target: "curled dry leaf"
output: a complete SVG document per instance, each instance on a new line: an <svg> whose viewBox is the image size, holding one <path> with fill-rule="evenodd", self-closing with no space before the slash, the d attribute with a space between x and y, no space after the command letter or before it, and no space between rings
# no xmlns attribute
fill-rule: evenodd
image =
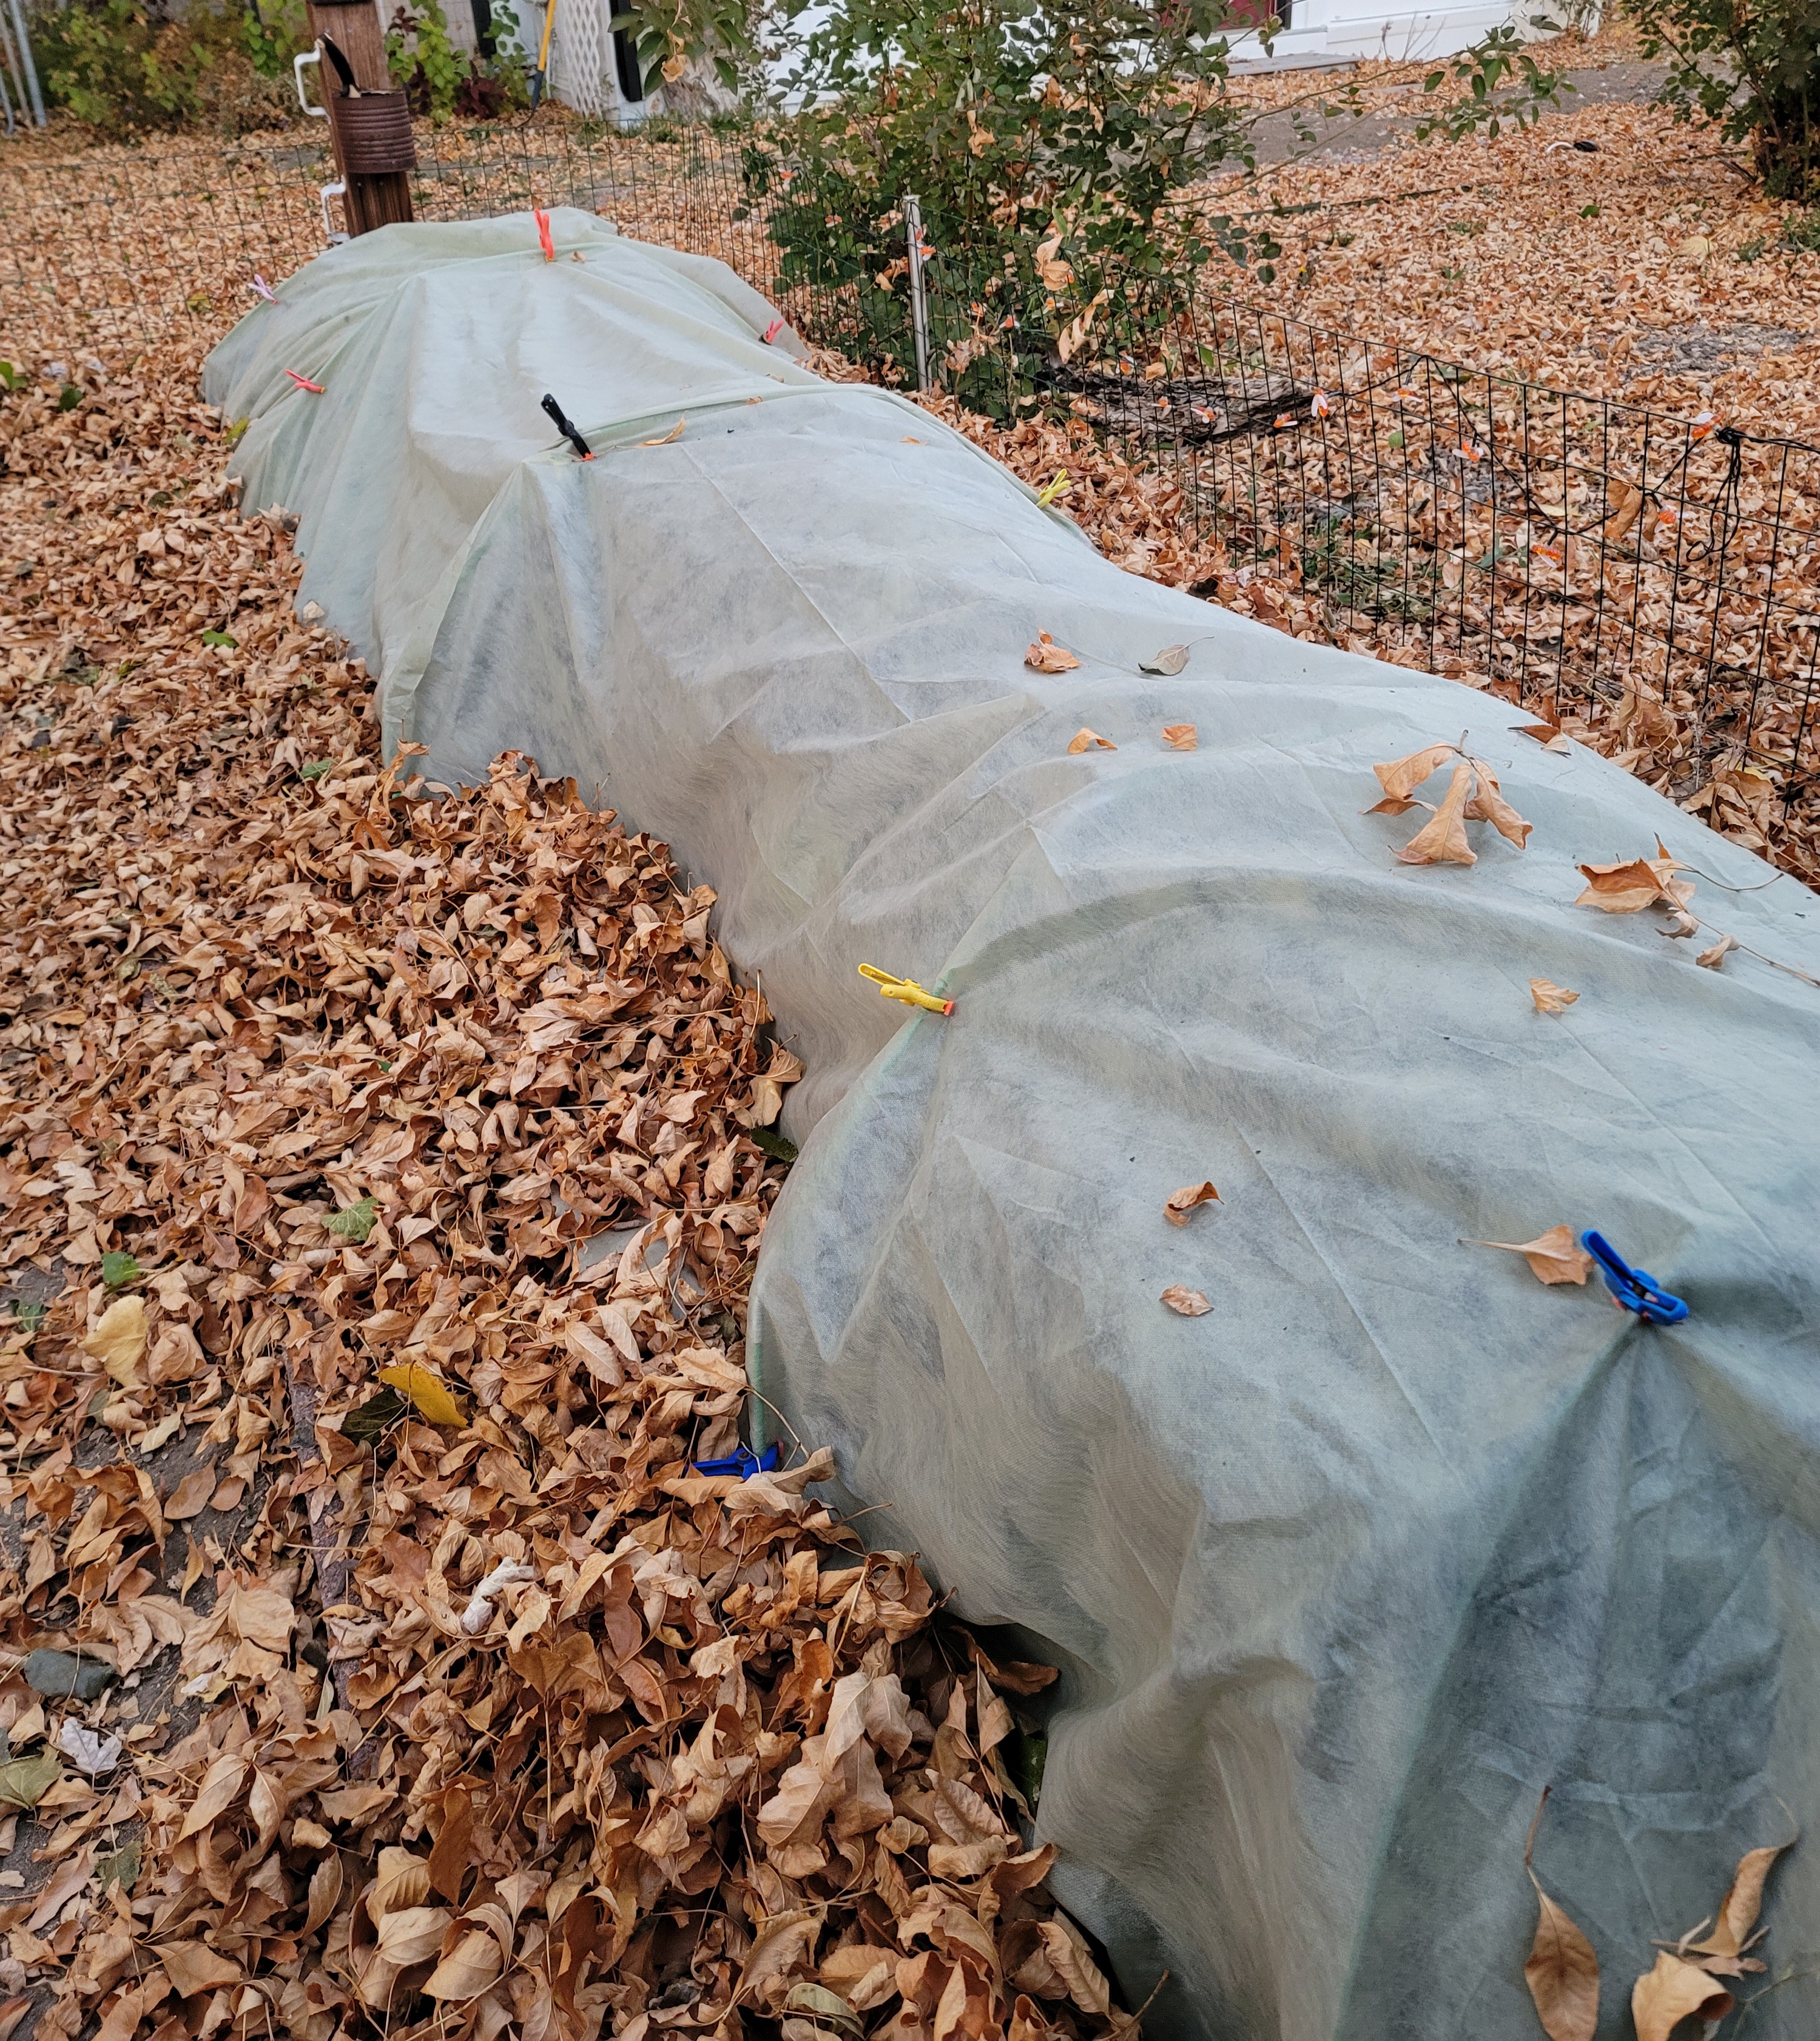
<svg viewBox="0 0 1820 2041"><path fill-rule="evenodd" d="M1570 1227L1561 1223L1528 1243L1516 1244L1475 1239L1467 1243L1483 1246L1523 1255L1534 1274L1543 1284L1585 1284L1593 1270L1593 1261Z"/></svg>
<svg viewBox="0 0 1820 2041"><path fill-rule="evenodd" d="M1175 1191L1165 1203L1164 1216L1171 1223L1178 1227L1186 1226L1189 1214L1200 1204L1219 1200L1219 1194L1211 1181L1204 1181L1198 1185L1185 1186Z"/></svg>
<svg viewBox="0 0 1820 2041"><path fill-rule="evenodd" d="M1675 876L1686 867L1668 853L1658 838L1657 858L1622 860L1601 864L1582 864L1579 868L1588 883L1574 904L1592 906L1608 914L1626 914L1640 911L1659 902L1672 910L1684 907L1696 890L1693 883Z"/></svg>
<svg viewBox="0 0 1820 2041"><path fill-rule="evenodd" d="M1089 728L1084 727L1070 739L1066 750L1070 755L1078 755L1093 748L1115 750L1117 747L1112 742L1100 735Z"/></svg>
<svg viewBox="0 0 1820 2041"><path fill-rule="evenodd" d="M1445 795L1427 825L1395 854L1401 861L1417 864L1449 862L1470 865L1477 862L1463 827L1465 820L1487 820L1519 849L1525 847L1532 827L1503 799L1496 776L1483 761L1465 753L1459 744L1436 743L1395 761L1373 766L1383 792L1383 798L1364 812L1395 814L1426 803L1414 799L1415 791L1450 760L1457 761Z"/></svg>
<svg viewBox="0 0 1820 2041"><path fill-rule="evenodd" d="M1533 826L1518 814L1502 797L1497 779L1480 761L1473 761L1476 784L1473 795L1464 811L1468 819L1490 820L1500 834L1520 849L1525 848Z"/></svg>
<svg viewBox="0 0 1820 2041"><path fill-rule="evenodd" d="M1078 667L1082 662L1072 652L1054 642L1048 632L1044 631L1028 649L1024 658L1024 665L1036 670L1050 673L1060 673Z"/></svg>
<svg viewBox="0 0 1820 2041"><path fill-rule="evenodd" d="M686 426L686 417L680 417L675 425L662 437L639 442L640 447L658 447L672 444L681 439Z"/></svg>
<svg viewBox="0 0 1820 2041"><path fill-rule="evenodd" d="M1161 1301L1172 1310L1183 1316L1192 1317L1204 1314L1211 1310L1211 1303L1204 1294L1177 1284L1166 1288L1161 1295Z"/></svg>
<svg viewBox="0 0 1820 2041"><path fill-rule="evenodd" d="M1528 982L1532 1001L1537 1010L1543 1014L1559 1015L1580 998L1579 993L1561 986L1545 979L1531 979Z"/></svg>
<svg viewBox="0 0 1820 2041"><path fill-rule="evenodd" d="M1714 1932L1704 1941L1685 1948L1677 1953L1736 1958L1750 1940L1760 1913L1765 1883L1777 1858L1792 1845L1791 1842L1750 1850L1742 1858L1721 1905Z"/></svg>
<svg viewBox="0 0 1820 2041"><path fill-rule="evenodd" d="M1198 739L1196 727L1192 723L1175 723L1163 727L1162 734L1166 745L1170 749L1182 752L1192 752L1197 748Z"/></svg>
<svg viewBox="0 0 1820 2041"><path fill-rule="evenodd" d="M1724 2018L1733 2009L1734 1999L1707 1971L1696 1964L1665 1950L1659 1952L1651 1970L1639 1979L1633 1989L1631 2005L1638 2041L1665 2041L1684 2020L1696 2016L1710 2022Z"/></svg>
<svg viewBox="0 0 1820 2041"><path fill-rule="evenodd" d="M1475 778L1472 766L1463 762L1456 768L1447 793L1429 823L1395 853L1399 860L1413 865L1450 862L1469 866L1478 861L1465 834L1464 816Z"/></svg>
<svg viewBox="0 0 1820 2041"><path fill-rule="evenodd" d="M1407 803L1414 792L1447 762L1460 756L1459 747L1452 743L1436 742L1397 760L1374 765L1372 769L1390 801Z"/></svg>
<svg viewBox="0 0 1820 2041"><path fill-rule="evenodd" d="M1713 944L1697 955L1695 960L1698 966L1716 970L1722 967L1726 956L1740 948L1736 938L1728 934L1721 934Z"/></svg>
<svg viewBox="0 0 1820 2041"><path fill-rule="evenodd" d="M1145 673L1173 677L1181 673L1188 663L1189 648L1186 644L1177 644L1165 647L1148 658L1140 661L1140 670Z"/></svg>

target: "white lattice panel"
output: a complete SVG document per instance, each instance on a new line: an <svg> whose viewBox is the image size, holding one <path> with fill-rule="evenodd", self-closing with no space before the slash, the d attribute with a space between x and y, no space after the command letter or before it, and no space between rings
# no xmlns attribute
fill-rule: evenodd
<svg viewBox="0 0 1820 2041"><path fill-rule="evenodd" d="M616 113L620 105L612 40L610 0L558 0L550 63L550 89L563 103L586 116L601 116Z"/></svg>

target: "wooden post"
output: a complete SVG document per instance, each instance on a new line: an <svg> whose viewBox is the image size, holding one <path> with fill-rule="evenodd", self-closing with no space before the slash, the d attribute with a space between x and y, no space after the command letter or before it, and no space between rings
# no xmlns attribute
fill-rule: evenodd
<svg viewBox="0 0 1820 2041"><path fill-rule="evenodd" d="M345 187L344 206L349 235L356 237L385 224L411 221L413 216L408 169L375 173L349 166L350 151L348 109L351 104L332 58L325 54L319 69L319 90L326 108L338 175ZM308 25L313 37L331 39L349 63L356 86L361 93L389 93L393 89L387 64L380 15L374 0L307 0Z"/></svg>

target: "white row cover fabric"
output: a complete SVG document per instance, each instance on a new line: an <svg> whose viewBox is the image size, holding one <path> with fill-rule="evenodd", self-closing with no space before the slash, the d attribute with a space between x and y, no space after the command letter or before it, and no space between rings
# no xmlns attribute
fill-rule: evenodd
<svg viewBox="0 0 1820 2041"><path fill-rule="evenodd" d="M1627 2033L1629 1982L1717 1902L1743 1848L1820 1826L1819 991L1742 956L1707 971L1649 914L1616 918L1577 906L1578 862L1671 850L1702 869L1696 906L1759 951L1820 974L1820 907L1761 864L1590 753L1543 751L1495 697L1286 637L1117 570L962 438L885 391L821 383L762 338L774 315L731 275L560 213L550 265L528 219L387 229L319 258L219 348L208 393L238 418L250 501L294 509L311 597L383 676L386 738L423 741L432 778L474 780L515 746L662 837L720 894L721 937L808 1066L784 1119L804 1145L760 1257L750 1351L762 1394L805 1440L830 1443L869 1536L916 1547L966 1616L1016 1625L1065 1669L1036 1827L1063 1852L1055 1886L1103 1939L1134 2001L1169 1970L1152 2028L1245 2041L1528 2041L1538 2031L1521 1971L1536 1918L1522 1840L1547 1784L1537 1873L1593 1940L1606 1974L1601 2036ZM1391 856L1423 818L1372 816L1372 765L1465 729L1536 834L1523 853L1486 830L1475 867L1409 868ZM1543 1288L1520 1260L1462 1240L1523 1241L1559 1223L1596 1227L1692 1306L1681 1328L1644 1328L1598 1288ZM1769 1886L1773 1963L1820 1946L1820 1880L1804 1845ZM1820 2019L1813 1964L1753 2013L1758 2041L1806 2041ZM883 1001L856 971L867 961L954 998L948 1020ZM581 463L537 411L552 390L597 448ZM1164 1200L1208 1177L1221 1201L1171 1227ZM1040 630L1082 661L1054 677L1023 662ZM1531 977L1580 992L1565 1015L1534 1010ZM1139 671L1173 642L1192 646L1179 678ZM1192 1319L1158 1302L1178 1283L1212 1302ZM1169 723L1197 726L1192 754L1162 744ZM1119 749L1068 753L1084 725Z"/></svg>

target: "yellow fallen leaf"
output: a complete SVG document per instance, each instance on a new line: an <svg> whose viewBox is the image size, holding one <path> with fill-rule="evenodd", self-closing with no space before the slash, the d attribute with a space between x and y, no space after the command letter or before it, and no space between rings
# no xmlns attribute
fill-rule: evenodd
<svg viewBox="0 0 1820 2041"><path fill-rule="evenodd" d="M1211 1304L1204 1295L1181 1285L1171 1285L1162 1293L1160 1301L1173 1310L1181 1315L1192 1317L1204 1314L1211 1310Z"/></svg>
<svg viewBox="0 0 1820 2041"><path fill-rule="evenodd" d="M671 444L680 439L686 425L686 416L680 417L675 426L667 433L661 437L639 442L640 447L655 447Z"/></svg>
<svg viewBox="0 0 1820 2041"><path fill-rule="evenodd" d="M1679 244L1678 253L1683 257L1703 261L1711 255L1715 244L1710 237L1698 233L1688 236Z"/></svg>
<svg viewBox="0 0 1820 2041"><path fill-rule="evenodd" d="M1704 1969L1665 1950L1659 1953L1651 1971L1639 1979L1632 1992L1631 2007L1638 2041L1665 2041L1683 2020L1696 2015L1710 2021L1724 2018L1733 2009L1733 1998Z"/></svg>
<svg viewBox="0 0 1820 2041"><path fill-rule="evenodd" d="M1024 659L1026 666L1036 670L1051 673L1059 673L1078 668L1081 662L1071 651L1054 642L1049 633L1044 631L1027 650Z"/></svg>
<svg viewBox="0 0 1820 2041"><path fill-rule="evenodd" d="M139 1386L138 1368L147 1348L148 1333L144 1303L139 1295L116 1298L81 1343L82 1351L101 1363L106 1373L126 1389Z"/></svg>
<svg viewBox="0 0 1820 2041"><path fill-rule="evenodd" d="M1186 1225L1188 1215L1196 1207L1204 1203L1219 1200L1219 1194L1211 1181L1204 1181L1198 1185L1185 1186L1175 1191L1165 1203L1164 1216L1172 1224L1181 1227Z"/></svg>
<svg viewBox="0 0 1820 2041"><path fill-rule="evenodd" d="M460 1406L443 1379L421 1364L401 1362L382 1371L379 1379L406 1397L428 1421L438 1425L458 1426L465 1421Z"/></svg>
<svg viewBox="0 0 1820 2041"><path fill-rule="evenodd" d="M1528 1243L1517 1244L1475 1239L1465 1244L1480 1245L1523 1255L1539 1280L1546 1284L1585 1284L1593 1268L1593 1261L1568 1225L1557 1225Z"/></svg>
<svg viewBox="0 0 1820 2041"><path fill-rule="evenodd" d="M1544 979L1531 979L1528 982L1532 1000L1537 1010L1544 1014L1559 1014L1578 999L1580 994Z"/></svg>
<svg viewBox="0 0 1820 2041"><path fill-rule="evenodd" d="M1463 762L1456 767L1447 793L1429 822L1395 854L1400 861L1417 864L1451 862L1471 866L1477 860L1467 841L1463 824L1466 804L1475 777L1471 766Z"/></svg>
<svg viewBox="0 0 1820 2041"><path fill-rule="evenodd" d="M1789 1843L1748 1851L1741 1860L1719 1909L1717 1925L1706 1941L1694 1945L1686 1952L1733 1958L1739 1955L1749 1939L1758 1917L1765 1883L1776 1858L1792 1845Z"/></svg>
<svg viewBox="0 0 1820 2041"><path fill-rule="evenodd" d="M1192 752L1197 748L1197 727L1192 723L1177 723L1163 727L1162 734L1165 742L1169 748L1181 752Z"/></svg>
<svg viewBox="0 0 1820 2041"><path fill-rule="evenodd" d="M1066 750L1070 755L1078 755L1095 747L1112 751L1117 748L1114 743L1084 726L1070 741Z"/></svg>

